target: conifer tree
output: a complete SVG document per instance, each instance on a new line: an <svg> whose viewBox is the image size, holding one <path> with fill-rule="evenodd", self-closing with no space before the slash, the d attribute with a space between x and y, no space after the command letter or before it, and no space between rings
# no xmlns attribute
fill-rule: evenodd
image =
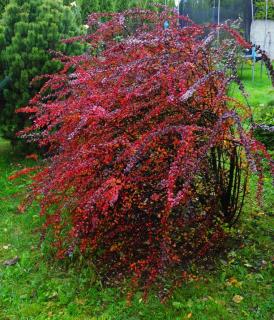
<svg viewBox="0 0 274 320"><path fill-rule="evenodd" d="M0 115L0 127L4 137L14 140L16 132L24 126L25 120L22 116L16 115L14 111L18 107L25 105L38 88L30 87L30 81L35 77L42 74L46 74L54 72L60 67L60 63L53 61L49 50L62 51L69 53L79 53L80 44L66 45L60 40L80 33L80 28L72 9L70 6L65 6L62 0L10 0L8 5L7 5L0 21L0 71L2 87L1 91L3 100L1 104Z"/></svg>
<svg viewBox="0 0 274 320"><path fill-rule="evenodd" d="M0 0L0 16L2 16L2 14L6 5L8 4L9 0Z"/></svg>
<svg viewBox="0 0 274 320"><path fill-rule="evenodd" d="M83 21L87 21L86 20L88 16L91 12L98 12L100 11L100 7L99 0L78 0L77 4L79 5L81 9L81 13Z"/></svg>
<svg viewBox="0 0 274 320"><path fill-rule="evenodd" d="M165 4L165 0L126 0L128 1L122 0L78 0L78 4L80 5L82 13L82 17L84 21L86 20L88 15L93 12L120 12L128 9L137 7L145 9L152 9L157 4ZM175 5L174 0L168 0L167 3L171 7Z"/></svg>

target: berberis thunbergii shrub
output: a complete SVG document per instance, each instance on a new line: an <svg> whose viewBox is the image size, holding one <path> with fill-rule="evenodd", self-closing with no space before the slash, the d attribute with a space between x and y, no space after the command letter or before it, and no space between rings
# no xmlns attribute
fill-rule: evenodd
<svg viewBox="0 0 274 320"><path fill-rule="evenodd" d="M146 292L153 283L162 284L164 279L174 279L194 261L198 261L212 249L220 245L226 234L225 230L236 222L241 211L250 169L259 174L259 192L262 185L262 158L268 156L263 145L254 140L248 126L251 114L247 107L226 95L229 85L236 79L234 55L238 46L250 46L237 33L224 25L220 27L228 36L216 45L217 28L195 25L188 21L188 27L179 28L177 14L168 10L158 13L135 9L118 14L93 14L88 18L92 34L80 39L89 43L97 54L60 58L65 67L61 72L48 76L48 80L42 89L22 111L33 114L33 125L23 131L20 135L36 138L41 146L48 145L51 156L44 167L33 178L31 199L39 201L42 215L45 219L44 232L51 235L58 257L73 256L79 251L91 259L104 280L111 281L130 277L134 286L142 288ZM168 28L163 27L166 20L170 22Z"/></svg>

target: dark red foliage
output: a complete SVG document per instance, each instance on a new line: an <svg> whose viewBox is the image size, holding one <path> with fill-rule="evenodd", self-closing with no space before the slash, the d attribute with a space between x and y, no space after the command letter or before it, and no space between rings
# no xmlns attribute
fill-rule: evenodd
<svg viewBox="0 0 274 320"><path fill-rule="evenodd" d="M49 158L44 169L35 175L32 190L33 197L41 203L41 213L46 219L44 231L53 234L58 256L73 255L77 247L92 260L105 280L119 280L127 276L132 277L134 283L146 290L152 284L172 274L174 269L185 270L190 263L200 259L221 243L225 235L224 226L235 223L241 210L246 188L246 178L250 168L258 172L262 180L261 160L266 152L264 146L252 139L252 132L246 128L251 114L245 106L227 96L228 86L236 79L234 57L238 44L249 46L237 33L226 26L222 27L227 36L220 44L216 44L217 26L200 26L192 24L185 28L179 28L176 13L165 11L159 13L136 10L118 14L94 14L89 17L90 28L94 33L82 40L88 42L91 54L74 57L59 56L65 67L60 73L50 76L40 93L34 97L25 112L35 112L33 126L20 133L37 140L41 146L49 146ZM163 24L167 18L171 27L164 31Z"/></svg>

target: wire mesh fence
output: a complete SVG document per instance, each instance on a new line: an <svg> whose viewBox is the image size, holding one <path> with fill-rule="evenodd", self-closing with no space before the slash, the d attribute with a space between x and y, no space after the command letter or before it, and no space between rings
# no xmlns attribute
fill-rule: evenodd
<svg viewBox="0 0 274 320"><path fill-rule="evenodd" d="M181 0L179 6L179 11L181 15L187 16L195 22L200 24L211 23L222 23L228 20L241 20L241 28L244 35L249 41L250 33L250 27L252 20L252 0Z"/></svg>

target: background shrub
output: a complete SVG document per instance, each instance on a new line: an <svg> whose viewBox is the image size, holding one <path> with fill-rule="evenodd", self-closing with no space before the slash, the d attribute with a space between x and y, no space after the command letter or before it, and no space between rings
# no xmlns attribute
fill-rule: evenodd
<svg viewBox="0 0 274 320"><path fill-rule="evenodd" d="M157 4L165 4L165 0L153 0L149 1L145 0L130 0L126 1L122 0L77 0L76 3L80 6L82 15L83 21L87 21L87 18L90 13L97 12L120 12L132 8L136 7L146 9L152 9ZM168 0L167 3L170 6L174 8L175 4L174 0Z"/></svg>
<svg viewBox="0 0 274 320"><path fill-rule="evenodd" d="M269 150L273 150L274 148L274 100L272 100L266 105L263 104L256 106L255 111L255 120L258 126L257 127L254 132L256 139L262 142Z"/></svg>
<svg viewBox="0 0 274 320"><path fill-rule="evenodd" d="M76 54L80 48L78 44L68 45L61 43L61 39L81 33L81 29L70 7L63 5L63 1L59 0L32 0L28 1L16 0L10 0L8 5L6 5L5 10L0 21L0 72L2 83L1 94L2 92L2 102L0 112L0 128L4 137L13 140L15 139L15 133L24 127L26 118L15 114L15 109L26 104L32 95L36 92L41 82L31 88L30 81L36 76L49 73L56 72L61 65L59 61L52 61L49 49L58 51L60 50L68 54L72 53Z"/></svg>

